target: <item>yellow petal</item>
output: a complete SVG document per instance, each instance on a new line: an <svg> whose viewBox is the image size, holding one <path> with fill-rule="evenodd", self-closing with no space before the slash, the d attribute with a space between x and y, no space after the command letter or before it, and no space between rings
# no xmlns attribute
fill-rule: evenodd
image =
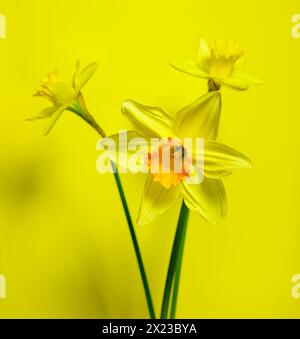
<svg viewBox="0 0 300 339"><path fill-rule="evenodd" d="M205 39L201 38L199 44L197 57L196 62L199 67L209 72L209 68L211 57L211 51Z"/></svg>
<svg viewBox="0 0 300 339"><path fill-rule="evenodd" d="M222 144L210 141L205 143L204 154L204 172L206 177L215 178L219 178L231 174L234 170L242 168L251 168L251 162L246 156L231 148Z"/></svg>
<svg viewBox="0 0 300 339"><path fill-rule="evenodd" d="M132 129L139 134L145 137L171 137L175 136L171 128L172 126L172 117L168 113L157 107L146 106L131 100L127 100L122 105L122 113L124 114Z"/></svg>
<svg viewBox="0 0 300 339"><path fill-rule="evenodd" d="M176 116L174 124L174 130L177 135L182 138L187 137L195 138L200 136L209 140L215 140L217 136L220 118L222 102L221 97L221 93L218 91L214 91L206 94L202 96L192 103L179 111Z"/></svg>
<svg viewBox="0 0 300 339"><path fill-rule="evenodd" d="M137 221L138 225L144 225L149 223L170 208L179 196L179 186L174 186L168 189L164 188L160 183L153 180L153 176L149 175L145 185L141 204Z"/></svg>
<svg viewBox="0 0 300 339"><path fill-rule="evenodd" d="M238 73L233 73L238 77L245 80L246 82L247 80L250 86L253 85L261 85L265 84L262 80L254 76L240 72Z"/></svg>
<svg viewBox="0 0 300 339"><path fill-rule="evenodd" d="M198 66L195 62L189 61L185 61L187 62L173 62L169 64L175 69L182 72L192 76L204 79L209 79L210 77L208 73L203 69Z"/></svg>
<svg viewBox="0 0 300 339"><path fill-rule="evenodd" d="M44 132L44 135L48 135L56 123L57 121L60 117L63 112L66 108L67 107L62 107L56 111L52 116L48 126L47 127Z"/></svg>
<svg viewBox="0 0 300 339"><path fill-rule="evenodd" d="M98 64L96 63L91 63L91 64L85 67L75 78L75 89L77 93L82 89L94 74L96 71L98 67Z"/></svg>
<svg viewBox="0 0 300 339"><path fill-rule="evenodd" d="M50 106L52 107L48 107L42 110L37 116L25 119L28 121L31 121L41 119L48 118L52 116L58 109L58 107L56 106Z"/></svg>
<svg viewBox="0 0 300 339"><path fill-rule="evenodd" d="M63 82L56 82L52 84L52 89L55 102L59 105L68 106L71 104L75 97L75 92L73 88L70 84Z"/></svg>
<svg viewBox="0 0 300 339"><path fill-rule="evenodd" d="M79 59L76 63L76 64L73 76L73 88L76 89L76 85L77 79L79 73L80 67L80 62Z"/></svg>
<svg viewBox="0 0 300 339"><path fill-rule="evenodd" d="M219 80L220 84L235 90L242 91L248 90L250 86L250 85L248 81L242 78L234 76L235 77L230 77L224 80Z"/></svg>
<svg viewBox="0 0 300 339"><path fill-rule="evenodd" d="M252 76L242 73L235 71L231 74L231 76L226 79L222 80L221 82L223 85L233 89L242 91L245 90L249 89L250 86L255 85L262 85L263 83L262 81Z"/></svg>
<svg viewBox="0 0 300 339"><path fill-rule="evenodd" d="M220 180L205 178L202 183L197 185L193 184L188 184L184 182L181 185L181 192L184 198L185 202L190 209L196 211L206 220L212 223L216 223L225 217L227 212L227 206L226 193L223 184Z"/></svg>

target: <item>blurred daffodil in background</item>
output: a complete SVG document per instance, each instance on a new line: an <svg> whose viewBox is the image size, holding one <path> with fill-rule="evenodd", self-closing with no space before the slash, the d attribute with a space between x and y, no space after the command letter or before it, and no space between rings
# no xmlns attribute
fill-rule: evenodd
<svg viewBox="0 0 300 339"><path fill-rule="evenodd" d="M49 73L46 79L42 80L41 84L38 86L37 91L33 96L41 97L46 99L53 105L42 110L37 116L27 119L29 121L48 118L50 120L45 132L45 136L50 132L63 112L67 110L73 112L82 118L94 128L101 136L105 136L103 131L92 116L88 111L81 91L96 71L97 67L97 63L91 63L82 70L80 72L80 63L77 62L72 81L68 82L63 81L60 77L57 69Z"/></svg>
<svg viewBox="0 0 300 339"><path fill-rule="evenodd" d="M125 101L122 106L122 111L134 132L130 134L130 139L138 135L148 140L150 146L152 141L148 138L162 138L163 141L159 144L157 149L151 149L152 153L148 153L148 166L151 167L151 161L159 160L158 172L150 173L145 185L143 196L137 221L141 225L150 223L158 216L163 213L181 196L190 210L196 211L206 220L213 223L217 222L225 216L227 208L225 189L220 178L231 173L236 169L251 167L250 160L245 156L231 148L214 141L218 127L218 118L220 114L221 104L220 92L216 91L207 93L197 100L194 104L184 108L173 118L170 114L157 107L146 106L131 100ZM198 166L196 159L200 159L203 154L197 154L195 146L190 152L184 148L183 138L190 138L194 140L198 138L205 138L204 145L204 166ZM162 154L165 146L170 148L170 171L165 171ZM189 165L189 169L182 167L181 171L175 170L174 163L175 158L180 161L185 158ZM188 181L195 175L204 174L205 178L199 185ZM127 152L127 148L119 144L119 152ZM109 137L115 140L119 142L119 134Z"/></svg>
<svg viewBox="0 0 300 339"><path fill-rule="evenodd" d="M171 66L180 71L199 78L206 79L209 81L209 88L212 90L218 90L223 85L236 90L247 90L252 85L261 84L261 81L253 77L242 72L240 64L244 53L239 45L229 40L216 40L210 43L208 43L205 39L201 38L199 44L197 56L195 61L177 62L172 62Z"/></svg>

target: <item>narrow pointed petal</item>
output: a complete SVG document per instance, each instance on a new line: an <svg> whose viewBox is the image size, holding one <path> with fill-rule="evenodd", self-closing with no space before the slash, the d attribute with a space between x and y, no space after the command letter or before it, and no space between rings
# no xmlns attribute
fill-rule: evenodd
<svg viewBox="0 0 300 339"><path fill-rule="evenodd" d="M177 135L182 138L186 137L194 138L198 137L198 138L202 137L211 140L215 140L217 136L218 132L220 118L222 105L221 94L219 91L214 91L206 94L202 96L192 103L179 111L176 116L174 124L174 130Z"/></svg>
<svg viewBox="0 0 300 339"><path fill-rule="evenodd" d="M163 110L157 107L146 106L131 100L127 100L122 105L122 113L124 114L132 129L139 134L145 137L171 137L175 136L172 130L172 116Z"/></svg>
<svg viewBox="0 0 300 339"><path fill-rule="evenodd" d="M220 180L205 178L202 183L197 185L184 183L181 184L181 192L184 198L185 202L190 209L196 211L206 220L212 223L215 223L221 220L226 216L227 210L227 204L226 193L222 181Z"/></svg>
<svg viewBox="0 0 300 339"><path fill-rule="evenodd" d="M58 107L56 106L52 106L44 109L36 116L29 118L25 119L28 121L32 121L40 119L48 118L52 116L58 109Z"/></svg>
<svg viewBox="0 0 300 339"><path fill-rule="evenodd" d="M223 80L222 83L223 85L233 89L242 91L246 90L250 88L250 86L257 85L263 85L263 82L259 79L255 77L236 71L234 71L231 76L227 79Z"/></svg>
<svg viewBox="0 0 300 339"><path fill-rule="evenodd" d="M236 77L244 80L245 82L248 81L249 85L261 85L265 84L262 80L254 76L247 74L246 74L242 72L234 72L233 75L233 77Z"/></svg>
<svg viewBox="0 0 300 339"><path fill-rule="evenodd" d="M137 221L138 225L144 225L149 223L170 208L177 199L179 195L179 186L174 186L168 189L164 188L159 182L155 182L152 175L149 175L145 185L141 204Z"/></svg>
<svg viewBox="0 0 300 339"><path fill-rule="evenodd" d="M80 66L80 62L79 59L76 63L76 64L73 76L73 87L75 90L76 86L76 83L79 72Z"/></svg>
<svg viewBox="0 0 300 339"><path fill-rule="evenodd" d="M96 63L91 63L91 64L85 67L78 75L75 80L75 89L77 92L78 93L86 84L94 74L96 71L98 67L98 64Z"/></svg>
<svg viewBox="0 0 300 339"><path fill-rule="evenodd" d="M249 81L246 80L240 77L234 76L230 77L225 80L221 80L220 82L222 86L223 85L229 88L240 91L245 91L249 89L250 85Z"/></svg>
<svg viewBox="0 0 300 339"><path fill-rule="evenodd" d="M175 69L182 72L192 76L204 79L209 79L210 77L208 73L203 69L198 66L195 62L189 61L185 61L187 62L173 62L169 64Z"/></svg>
<svg viewBox="0 0 300 339"><path fill-rule="evenodd" d="M52 116L48 126L47 127L44 132L44 135L48 135L50 133L57 121L60 117L66 108L67 107L62 107L56 111Z"/></svg>
<svg viewBox="0 0 300 339"><path fill-rule="evenodd" d="M247 80L250 85L261 85L265 84L265 82L258 78L254 76L244 73L243 70L245 66L245 60L243 56L242 58L238 60L235 64L233 71L231 75L233 77L243 78L243 79Z"/></svg>
<svg viewBox="0 0 300 339"><path fill-rule="evenodd" d="M207 42L205 39L201 38L199 42L198 52L196 61L198 66L202 69L206 70L208 73L211 56L211 52Z"/></svg>
<svg viewBox="0 0 300 339"><path fill-rule="evenodd" d="M234 170L244 168L251 168L251 161L246 156L239 152L225 145L213 141L205 142L204 155L204 172L206 177L215 178L219 178L231 174Z"/></svg>

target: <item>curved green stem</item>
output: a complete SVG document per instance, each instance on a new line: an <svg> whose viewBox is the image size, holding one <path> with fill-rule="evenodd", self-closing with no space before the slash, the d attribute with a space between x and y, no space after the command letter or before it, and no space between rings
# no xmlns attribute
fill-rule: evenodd
<svg viewBox="0 0 300 339"><path fill-rule="evenodd" d="M167 319L168 317L170 298L173 284L174 280L174 276L177 269L179 258L181 262L180 256L180 252L184 252L181 244L186 232L186 228L188 223L189 215L189 210L183 201L178 222L172 250L166 281L162 306L161 313L161 319ZM178 286L177 289L178 291ZM177 293L176 296L177 298ZM182 247L182 251L181 250Z"/></svg>
<svg viewBox="0 0 300 339"><path fill-rule="evenodd" d="M177 302L179 287L180 283L181 271L183 257L185 242L187 227L187 223L189 222L186 222L186 224L183 230L180 243L178 258L176 268L173 292L170 315L170 319L175 319L176 313Z"/></svg>
<svg viewBox="0 0 300 339"><path fill-rule="evenodd" d="M189 216L189 210L183 201L182 205L179 218L171 255L165 287L161 313L161 318L165 320L168 316L170 298L173 287L172 306L171 304L170 317L171 319L175 318L177 302L180 281L182 261L183 256L186 233ZM211 78L208 82L208 92L220 90L220 85Z"/></svg>
<svg viewBox="0 0 300 339"><path fill-rule="evenodd" d="M155 319L155 313L151 295L149 286L142 258L132 220L126 199L125 195L117 168L115 164L111 161L111 165L113 169L115 179L124 210L129 228L130 233L136 256L140 273L142 280L147 302L149 313L151 319ZM81 93L79 93L78 98L78 102L76 106L69 107L69 110L75 113L88 123L91 127L95 129L98 134L103 138L105 138L106 134L93 117L89 112L85 104L83 97Z"/></svg>
<svg viewBox="0 0 300 339"><path fill-rule="evenodd" d="M115 179L119 192L123 207L126 217L128 225L135 252L142 280L147 301L149 312L151 319L155 319L155 313L151 295L149 286L144 266L142 258L137 239L132 221L129 209L127 203L122 185L119 174L114 163L111 164L114 170L114 175Z"/></svg>

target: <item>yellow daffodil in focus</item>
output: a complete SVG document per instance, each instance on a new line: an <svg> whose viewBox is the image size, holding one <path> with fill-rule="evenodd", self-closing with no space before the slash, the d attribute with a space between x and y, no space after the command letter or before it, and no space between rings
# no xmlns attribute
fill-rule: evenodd
<svg viewBox="0 0 300 339"><path fill-rule="evenodd" d="M48 100L53 105L44 109L35 117L27 119L28 121L47 118L50 120L44 134L48 134L54 126L57 121L65 110L68 110L77 114L94 128L103 136L103 132L88 111L81 92L83 88L93 75L97 68L97 63L92 63L86 67L81 71L79 71L79 62L77 62L76 69L73 76L73 80L69 83L61 80L57 70L55 70L48 74L48 77L41 82L37 89L37 91L33 96L42 97Z"/></svg>
<svg viewBox="0 0 300 339"><path fill-rule="evenodd" d="M143 196L138 218L138 224L147 224L164 212L181 196L190 210L196 211L205 219L210 222L215 223L224 217L227 209L226 196L221 178L231 173L236 169L250 167L250 162L248 158L233 149L214 141L217 134L221 105L221 96L218 90L204 95L195 102L179 111L177 115L173 117L162 109L155 107L146 106L134 101L125 101L122 106L122 111L133 130L128 135L128 142L137 135L144 138L146 142L151 143L154 138L160 138L159 146L153 154L147 154L151 160L146 163L150 166L157 156L160 160L162 148L169 143L171 160L179 154L182 160L185 156L185 150L179 140L186 138L194 139L199 138L204 138L204 180L199 184L189 183L189 177L192 172L184 169L180 172L174 170L174 166L170 166L170 170L167 174L163 169L164 164L159 162L158 171L150 173L145 185ZM125 158L120 153L128 151L120 142L121 138L117 135L110 136L118 145L119 159ZM192 169L197 155L193 153L188 161Z"/></svg>
<svg viewBox="0 0 300 339"><path fill-rule="evenodd" d="M206 79L209 81L209 88L212 90L218 90L223 85L238 90L246 90L251 86L249 85L261 84L261 81L243 73L240 66L242 55L243 57L243 51L238 44L228 40L217 40L209 44L205 39L201 38L200 40L198 52L195 63L191 61L183 62L179 62L171 63L171 66L180 71L199 78Z"/></svg>

